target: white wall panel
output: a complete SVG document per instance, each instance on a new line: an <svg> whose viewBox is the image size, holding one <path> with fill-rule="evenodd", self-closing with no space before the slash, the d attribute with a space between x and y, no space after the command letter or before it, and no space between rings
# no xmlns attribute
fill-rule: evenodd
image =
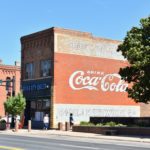
<svg viewBox="0 0 150 150"><path fill-rule="evenodd" d="M73 113L74 119L76 123L79 123L81 121L89 121L89 117L91 116L104 117L140 117L140 106L121 106L103 105L87 105L69 104L55 104L55 118L56 124L59 122L64 122L69 121L69 114L72 113Z"/></svg>

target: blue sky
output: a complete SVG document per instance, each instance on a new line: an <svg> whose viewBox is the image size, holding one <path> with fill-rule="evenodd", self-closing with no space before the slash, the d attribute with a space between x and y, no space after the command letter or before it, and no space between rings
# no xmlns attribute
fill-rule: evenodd
<svg viewBox="0 0 150 150"><path fill-rule="evenodd" d="M82 31L89 32L96 36L102 37L119 40L123 40L125 36L127 31L131 29L131 27L139 25L139 20L144 17L148 17L150 14L150 0L0 0L0 59L2 59L4 64L13 65L15 60L20 61L20 52L21 48L20 43L20 37L25 35L39 31L53 26Z"/></svg>

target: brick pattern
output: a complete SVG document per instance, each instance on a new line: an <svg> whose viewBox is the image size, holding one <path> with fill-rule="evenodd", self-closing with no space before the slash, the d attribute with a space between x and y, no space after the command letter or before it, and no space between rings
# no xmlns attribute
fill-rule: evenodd
<svg viewBox="0 0 150 150"><path fill-rule="evenodd" d="M0 66L0 79L4 81L5 81L8 76L9 78L10 76L11 80L14 75L16 77L15 88L15 93L18 94L16 93L20 92L20 67L15 66L1 65ZM2 118L5 114L4 106L4 102L7 100L7 96L6 87L4 86L0 86L0 116L2 116ZM5 83L1 84L3 85L7 84Z"/></svg>
<svg viewBox="0 0 150 150"><path fill-rule="evenodd" d="M121 60L125 60L124 59L121 53L116 51L119 44L122 42L113 40L108 39L93 37L91 34L83 32L84 33L80 32L74 31L74 35L73 33L72 35L73 31L62 30L62 32L60 32L60 30L56 29L55 35L55 52L70 54L80 55L94 57L105 58Z"/></svg>
<svg viewBox="0 0 150 150"><path fill-rule="evenodd" d="M93 39L95 41L103 42L101 41L105 42L104 41L108 43L114 43L118 44L122 42L121 41L104 38L98 37L93 36L92 33L80 31L73 30L67 29L62 28L54 27L53 30L55 34L57 33L58 34L65 35L69 35L69 36L82 38Z"/></svg>
<svg viewBox="0 0 150 150"><path fill-rule="evenodd" d="M48 59L52 60L53 58L54 40L52 31L50 29L42 32L40 32L27 36L21 38L22 51L21 56L22 74L22 80L25 80L25 65L28 63L34 63L36 69L35 70L35 74L34 79L41 78L40 75L40 61L43 60Z"/></svg>
<svg viewBox="0 0 150 150"><path fill-rule="evenodd" d="M25 65L28 63L34 63L35 67L35 75L33 79L34 80L36 80L44 77L40 77L40 61L48 59L53 61L54 53L54 39L53 28L52 28L39 32L26 36L22 37L21 40L22 49L21 56L22 71L21 78L22 81L25 80ZM50 125L52 129L55 126L53 125L54 119L54 115L53 110L54 112L53 105L53 94L51 94L51 100L50 117ZM53 66L52 65L52 70L53 70ZM52 77L53 75L53 71L52 72Z"/></svg>
<svg viewBox="0 0 150 150"><path fill-rule="evenodd" d="M21 38L21 66L22 64L21 81L26 80L25 77L25 65L28 63L34 62L36 68L35 71L35 75L33 79L34 80L40 79L40 61L42 60L49 59L54 60L54 56L57 53L70 54L86 56L95 57L101 58L101 57L105 58L121 60L125 60L124 59L120 54L116 52L117 46L122 42L118 41L109 39L95 37L90 33L64 29L60 28L53 28L55 27L48 29L35 33L25 36ZM50 118L51 118L53 122L51 122L51 128L54 124L52 123L54 122L56 118L55 114L56 112L55 108L56 92L57 92L55 87L56 85L55 84L51 86L53 86L51 102L51 114ZM60 60L56 60L52 63L54 63L54 67L56 67L55 64L59 63ZM54 72L52 72L53 76L55 76ZM61 71L59 75L62 75Z"/></svg>
<svg viewBox="0 0 150 150"><path fill-rule="evenodd" d="M150 103L148 104L140 103L140 111L141 115L139 116L144 117L150 117Z"/></svg>

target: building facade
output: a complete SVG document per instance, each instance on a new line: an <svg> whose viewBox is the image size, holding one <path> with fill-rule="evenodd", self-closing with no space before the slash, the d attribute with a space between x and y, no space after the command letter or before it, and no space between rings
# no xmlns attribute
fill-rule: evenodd
<svg viewBox="0 0 150 150"><path fill-rule="evenodd" d="M4 65L1 60L0 63L1 61L0 66L0 81L1 79L0 88L0 116L3 117L5 116L4 103L7 99L8 96L12 96L13 93L14 95L20 92L20 65L16 62L14 66L10 65ZM6 86L7 83L6 82L7 80L11 80L12 81L14 78L14 85L13 85L11 81L10 83L10 84Z"/></svg>
<svg viewBox="0 0 150 150"><path fill-rule="evenodd" d="M31 118L34 126L42 126L42 122L44 114L49 114L50 118L50 127L56 127L59 122L64 122L69 121L69 114L73 113L76 122L84 121L88 121L90 116L99 116L106 117L104 116L132 117L140 117L141 115L140 104L135 103L132 99L128 98L127 94L125 90L129 85L123 81L118 73L120 68L128 65L127 61L122 57L121 53L116 52L117 47L121 42L119 41L95 37L93 37L91 33L77 31L58 28L53 28L55 27L28 35L21 38L21 42L22 50L21 49L22 74L21 78L22 82L22 88L27 101L27 105L25 113L26 117L26 121Z"/></svg>

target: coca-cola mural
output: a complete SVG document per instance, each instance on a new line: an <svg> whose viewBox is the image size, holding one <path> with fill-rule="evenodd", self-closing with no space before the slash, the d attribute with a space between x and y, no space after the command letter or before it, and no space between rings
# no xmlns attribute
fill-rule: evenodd
<svg viewBox="0 0 150 150"><path fill-rule="evenodd" d="M77 71L73 72L69 79L69 83L70 87L74 90L80 90L84 89L100 91L99 90L106 92L106 91L115 92L126 92L126 88L128 87L128 84L124 82L126 81L121 80L121 76L120 75L116 73L110 74L105 74L104 72L98 71L100 72L94 71L89 71L85 72L80 70L81 71ZM91 76L92 75L94 76Z"/></svg>
<svg viewBox="0 0 150 150"><path fill-rule="evenodd" d="M60 104L81 104L104 105L137 105L132 99L128 98L127 91L126 93L126 88L129 86L125 81L121 80L121 76L118 74L120 67L123 67L128 65L126 61L123 61L103 58L91 57L78 55L58 53L55 53L54 62L55 60L54 73L54 99L55 103Z"/></svg>

